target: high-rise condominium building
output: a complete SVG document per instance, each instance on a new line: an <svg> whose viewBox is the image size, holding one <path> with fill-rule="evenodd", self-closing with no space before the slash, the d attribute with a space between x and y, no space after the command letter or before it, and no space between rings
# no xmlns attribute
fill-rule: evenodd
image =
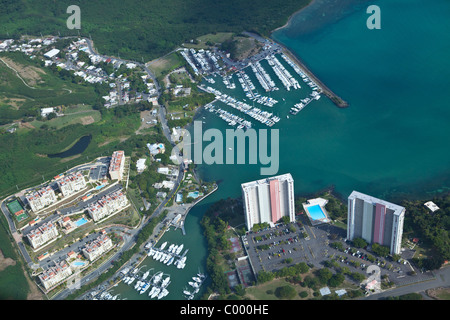
<svg viewBox="0 0 450 320"><path fill-rule="evenodd" d="M285 216L289 217L290 222L295 220L294 198L294 182L291 174L285 174L242 184L241 186L244 203L245 218L248 231L252 228L254 224L265 223L274 224Z"/></svg>
<svg viewBox="0 0 450 320"><path fill-rule="evenodd" d="M348 198L348 210L347 233L347 237L350 241L356 238L361 238L365 240L370 244L375 243L389 247L391 254L400 254L404 218L405 212L404 207L384 201L368 195L363 194L354 190Z"/></svg>
<svg viewBox="0 0 450 320"><path fill-rule="evenodd" d="M114 151L112 155L112 158L110 162L109 169L109 174L112 180L121 180L122 178L123 173L124 169L125 156L124 151Z"/></svg>

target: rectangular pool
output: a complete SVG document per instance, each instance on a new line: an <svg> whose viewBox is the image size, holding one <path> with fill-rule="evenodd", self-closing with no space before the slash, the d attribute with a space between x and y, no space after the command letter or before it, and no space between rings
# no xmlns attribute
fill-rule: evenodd
<svg viewBox="0 0 450 320"><path fill-rule="evenodd" d="M84 218L77 220L75 223L77 227L79 227L84 224L88 222L85 218Z"/></svg>
<svg viewBox="0 0 450 320"><path fill-rule="evenodd" d="M307 208L307 209L310 215L311 219L316 220L326 218L326 216L319 205L314 205Z"/></svg>

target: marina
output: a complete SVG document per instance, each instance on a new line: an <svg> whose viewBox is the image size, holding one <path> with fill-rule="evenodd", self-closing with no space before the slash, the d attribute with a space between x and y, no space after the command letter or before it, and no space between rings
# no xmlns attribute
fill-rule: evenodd
<svg viewBox="0 0 450 320"><path fill-rule="evenodd" d="M270 127L280 120L280 118L274 115L272 112L264 111L257 107L253 107L245 102L237 100L232 97L220 92L220 91L209 86L207 87L199 86L199 88L216 95L216 99L237 110L252 118L257 121ZM211 112L213 110L209 109Z"/></svg>
<svg viewBox="0 0 450 320"><path fill-rule="evenodd" d="M237 128L246 130L253 127L253 121L255 120L266 126L271 127L281 120L281 114L288 119L290 114L294 116L313 101L320 99L322 91L321 87L314 81L291 59L285 53L276 53L278 54L269 55L257 61L251 62L244 68L230 75L222 75L222 81L227 90L236 90L233 80L234 77L239 81L241 90L235 94L227 93L216 84L212 77L208 78L205 77L207 83L199 86L200 89L215 95L216 100L206 105L204 109L216 114L230 126L237 126ZM254 105L257 103L263 106L272 108L279 103L278 96L282 97L282 105L286 104L285 93L291 94L295 91L300 93L303 97L297 98L299 102L287 109L287 116L283 111L276 115L272 112L266 110ZM250 75L245 72L245 69L251 69L253 74L262 90L268 93L274 92L277 98L260 95L257 88L251 79ZM242 116L213 103L219 101L242 113ZM285 91L279 91L280 89L270 75L272 71L277 77ZM303 90L298 81L294 76L301 80L308 86ZM260 62L266 60L265 66ZM246 98L235 98L242 96L242 93ZM287 69L292 68L293 74ZM267 67L272 70L266 71ZM284 110L286 108L279 106Z"/></svg>
<svg viewBox="0 0 450 320"><path fill-rule="evenodd" d="M206 275L202 274L203 273L198 272L196 276L193 276L191 281L188 281L189 288L185 286L184 290L183 288L183 293L187 300L192 300L194 297L199 291L201 286L206 278Z"/></svg>
<svg viewBox="0 0 450 320"><path fill-rule="evenodd" d="M168 266L172 265L172 262L178 269L182 269L186 266L186 262L187 258L186 255L189 250L190 249L186 249L182 255L181 253L185 245L182 244L180 245L172 244L170 245L166 251L165 249L168 244L166 240L159 248L152 247L150 243L146 245L146 249L149 245L147 255L148 257L152 257L155 261L159 261Z"/></svg>
<svg viewBox="0 0 450 320"><path fill-rule="evenodd" d="M136 268L130 271L126 270L122 271L123 277L123 282L128 285L132 285L135 279L137 280L133 288L141 295L148 291L148 295L151 299L155 298L159 300L170 294L167 288L171 282L170 274L165 274L161 271L156 272L147 280L148 277L153 268L148 270L142 275L139 274L141 268Z"/></svg>

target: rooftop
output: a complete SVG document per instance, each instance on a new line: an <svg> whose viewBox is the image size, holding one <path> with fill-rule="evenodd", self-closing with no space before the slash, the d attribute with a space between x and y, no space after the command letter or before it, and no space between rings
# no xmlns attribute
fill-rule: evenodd
<svg viewBox="0 0 450 320"><path fill-rule="evenodd" d="M386 208L393 210L395 215L399 215L406 210L405 209L405 208L401 206L376 198L375 197L364 194L357 191L353 191L348 198L349 200L360 199L373 204L380 204L386 206Z"/></svg>

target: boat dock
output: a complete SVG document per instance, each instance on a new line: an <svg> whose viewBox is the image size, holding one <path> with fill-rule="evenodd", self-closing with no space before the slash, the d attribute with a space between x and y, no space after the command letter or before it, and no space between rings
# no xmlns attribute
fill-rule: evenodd
<svg viewBox="0 0 450 320"><path fill-rule="evenodd" d="M278 45L283 48L283 53L296 64L307 77L312 80L331 101L336 105L341 108L345 108L349 106L348 102L344 100L332 91L324 84L308 69L304 63L303 63L295 56L285 47L279 44Z"/></svg>

